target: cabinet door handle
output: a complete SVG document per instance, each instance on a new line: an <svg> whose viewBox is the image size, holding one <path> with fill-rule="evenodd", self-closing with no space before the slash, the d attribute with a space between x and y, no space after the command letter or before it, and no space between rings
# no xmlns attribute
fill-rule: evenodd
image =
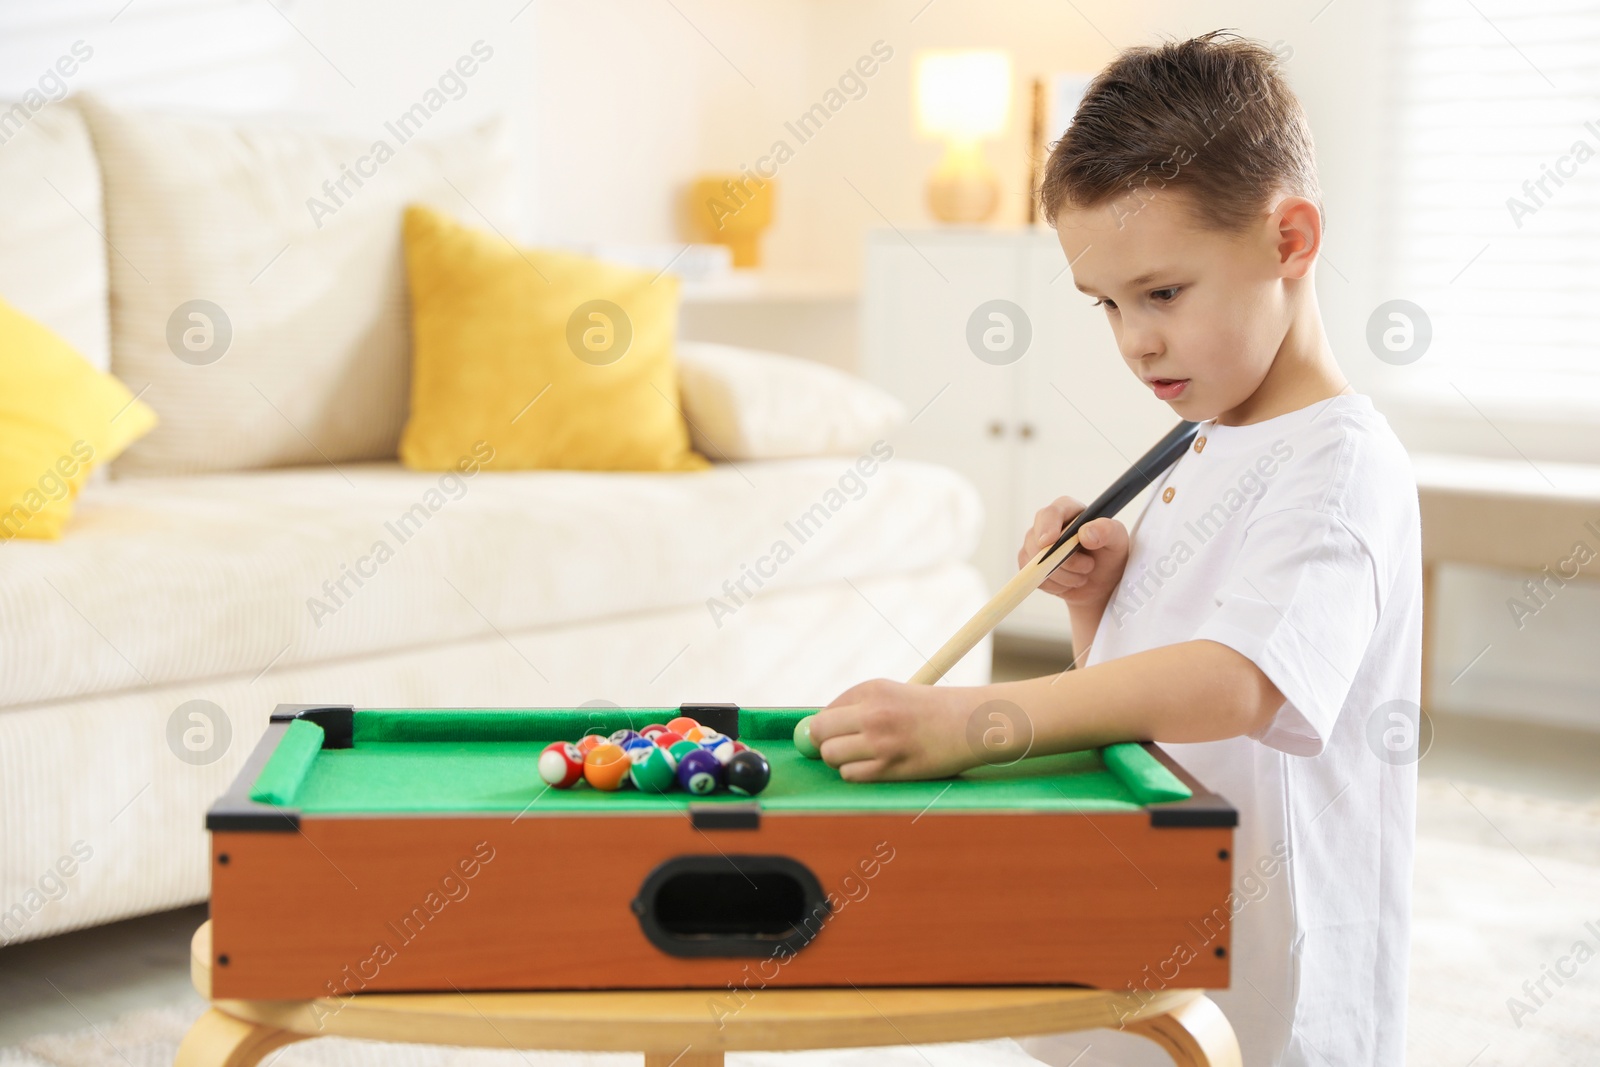
<svg viewBox="0 0 1600 1067"><path fill-rule="evenodd" d="M1020 436L1025 440L1031 439L1035 431L1034 426L1030 423L1022 423L1019 429Z"/></svg>
<svg viewBox="0 0 1600 1067"><path fill-rule="evenodd" d="M988 432L991 437L999 437L1003 436L1005 427L1003 422L996 420L990 423L988 427Z"/></svg>

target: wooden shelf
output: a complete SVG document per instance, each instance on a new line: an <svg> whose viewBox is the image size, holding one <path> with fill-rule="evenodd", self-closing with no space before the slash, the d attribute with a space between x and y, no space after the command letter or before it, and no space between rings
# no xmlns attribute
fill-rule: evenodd
<svg viewBox="0 0 1600 1067"><path fill-rule="evenodd" d="M859 286L854 282L831 275L786 273L754 271L737 271L729 277L707 281L683 281L681 289L683 303L692 305L837 303L854 302L859 298Z"/></svg>

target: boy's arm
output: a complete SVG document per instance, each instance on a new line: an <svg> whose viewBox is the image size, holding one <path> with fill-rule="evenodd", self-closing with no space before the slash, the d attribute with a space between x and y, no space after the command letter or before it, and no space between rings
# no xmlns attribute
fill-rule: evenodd
<svg viewBox="0 0 1600 1067"><path fill-rule="evenodd" d="M1071 751L1124 741L1203 742L1256 733L1266 727L1285 700L1279 690L1253 662L1226 645L1207 640L1193 640L1120 657L1094 666L1048 676L987 686L988 699L1007 700L1021 708L1032 728L1032 754L1045 754Z"/></svg>
<svg viewBox="0 0 1600 1067"><path fill-rule="evenodd" d="M1094 666L1026 680L971 687L923 686L878 679L850 688L812 720L811 733L827 763L838 767L846 780L902 780L949 776L979 765L1005 763L1026 755L1044 755L1127 741L1201 742L1257 733L1269 723L1285 699L1256 664L1226 645L1207 640L1194 640L1120 657Z"/></svg>
<svg viewBox="0 0 1600 1067"><path fill-rule="evenodd" d="M1104 611L1105 603L1103 602L1098 606L1068 603L1074 667L1084 663L1097 634L1099 624Z"/></svg>

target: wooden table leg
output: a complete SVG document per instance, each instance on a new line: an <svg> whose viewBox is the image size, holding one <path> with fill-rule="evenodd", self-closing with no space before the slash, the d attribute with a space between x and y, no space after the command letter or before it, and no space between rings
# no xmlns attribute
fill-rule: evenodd
<svg viewBox="0 0 1600 1067"><path fill-rule="evenodd" d="M1146 1018L1127 1024L1126 1028L1159 1044L1179 1067L1242 1067L1242 1059L1236 1036L1226 1018L1218 1007L1204 995L1197 996L1167 1013Z"/></svg>
<svg viewBox="0 0 1600 1067"><path fill-rule="evenodd" d="M306 1035L250 1023L211 1007L190 1029L180 1046L175 1061L175 1067L255 1067L270 1053L281 1047L305 1039Z"/></svg>
<svg viewBox="0 0 1600 1067"><path fill-rule="evenodd" d="M724 1067L724 1056L722 1052L701 1053L686 1051L681 1053L657 1052L645 1053L645 1067Z"/></svg>

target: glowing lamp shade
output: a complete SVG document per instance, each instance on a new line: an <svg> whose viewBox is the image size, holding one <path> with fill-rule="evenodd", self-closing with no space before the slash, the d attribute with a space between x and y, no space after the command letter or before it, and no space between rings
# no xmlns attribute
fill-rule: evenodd
<svg viewBox="0 0 1600 1067"><path fill-rule="evenodd" d="M991 218L999 202L999 185L983 154L981 142L1002 133L1007 124L1011 94L1011 67L1007 53L989 50L931 51L918 56L915 78L917 130L924 136L944 140L947 152L929 177L927 191L929 208L936 219L952 223L979 223Z"/></svg>
<svg viewBox="0 0 1600 1067"><path fill-rule="evenodd" d="M1004 130L1008 115L1011 92L1010 58L1002 51L965 50L928 52L919 55L916 70L916 100L918 129L923 135L951 141L971 143L995 136Z"/></svg>

